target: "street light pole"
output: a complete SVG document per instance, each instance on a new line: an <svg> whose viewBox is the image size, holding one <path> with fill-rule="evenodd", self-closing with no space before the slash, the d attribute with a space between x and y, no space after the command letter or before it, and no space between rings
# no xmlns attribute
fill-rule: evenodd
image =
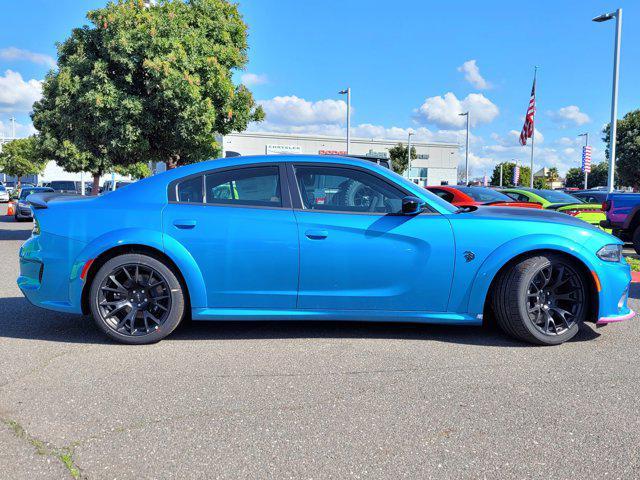
<svg viewBox="0 0 640 480"><path fill-rule="evenodd" d="M407 147L408 153L408 178L411 179L411 137L414 133L410 131L408 133L408 149Z"/></svg>
<svg viewBox="0 0 640 480"><path fill-rule="evenodd" d="M468 164L469 156L469 121L470 115L468 110L467 112L459 114L459 116L466 116L466 134L465 157L465 185L469 185L469 162Z"/></svg>
<svg viewBox="0 0 640 480"><path fill-rule="evenodd" d="M337 93L342 94L347 94L347 113L346 111L347 118L347 122L346 143L347 143L346 147L347 155L351 154L350 153L350 116L351 94L351 90L349 86L346 90L342 90Z"/></svg>
<svg viewBox="0 0 640 480"><path fill-rule="evenodd" d="M585 167L584 174L584 189L587 190L588 188L588 173ZM588 132L585 133L577 135L580 137L583 136L585 137L585 147L589 146L588 145Z"/></svg>
<svg viewBox="0 0 640 480"><path fill-rule="evenodd" d="M615 174L617 123L617 110L618 88L620 53L622 14L622 9L618 8L615 12L604 14L594 18L593 21L598 22L603 22L615 18L616 22L614 53L613 83L612 90L611 120L610 127L610 151L609 166L607 186L608 192L612 192L614 188Z"/></svg>

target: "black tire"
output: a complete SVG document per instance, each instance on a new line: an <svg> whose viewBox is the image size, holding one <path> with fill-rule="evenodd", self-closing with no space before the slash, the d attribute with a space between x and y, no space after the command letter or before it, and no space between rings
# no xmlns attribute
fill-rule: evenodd
<svg viewBox="0 0 640 480"><path fill-rule="evenodd" d="M634 249L639 256L640 254L640 224L635 230L632 237L632 241Z"/></svg>
<svg viewBox="0 0 640 480"><path fill-rule="evenodd" d="M588 285L580 267L576 262L562 255L550 253L522 258L502 272L496 281L492 293L492 304L499 327L510 336L526 342L542 345L557 345L568 341L578 333L580 325L586 319L588 308Z"/></svg>
<svg viewBox="0 0 640 480"><path fill-rule="evenodd" d="M142 254L123 254L109 260L98 270L91 283L89 302L93 318L99 328L108 336L120 342L128 344L147 344L157 342L169 335L180 323L185 313L185 292L175 272L158 259Z"/></svg>

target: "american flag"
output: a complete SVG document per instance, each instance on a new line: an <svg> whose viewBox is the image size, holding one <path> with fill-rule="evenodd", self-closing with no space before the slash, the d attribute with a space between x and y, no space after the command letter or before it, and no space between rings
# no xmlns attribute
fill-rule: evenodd
<svg viewBox="0 0 640 480"><path fill-rule="evenodd" d="M582 171L586 173L590 173L591 171L591 157L592 147L590 146L583 146L582 153Z"/></svg>
<svg viewBox="0 0 640 480"><path fill-rule="evenodd" d="M535 78L534 78L529 105L527 111L525 120L523 128L521 132L519 141L522 146L527 145L527 138L531 138L534 132L534 119L536 110L535 99L535 86L536 82Z"/></svg>
<svg viewBox="0 0 640 480"><path fill-rule="evenodd" d="M514 185L518 185L518 184L520 177L520 167L517 165L516 165L513 170L513 181Z"/></svg>

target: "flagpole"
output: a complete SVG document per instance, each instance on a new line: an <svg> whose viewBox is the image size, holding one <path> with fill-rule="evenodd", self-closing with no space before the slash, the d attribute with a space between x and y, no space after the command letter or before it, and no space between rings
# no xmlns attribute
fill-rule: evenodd
<svg viewBox="0 0 640 480"><path fill-rule="evenodd" d="M534 188L534 150L535 128L535 114L537 106L537 89L536 87L535 96L535 101L533 113L532 118L533 128L531 138L531 167L530 184L530 188ZM536 84L537 70L538 66L534 66L534 85Z"/></svg>

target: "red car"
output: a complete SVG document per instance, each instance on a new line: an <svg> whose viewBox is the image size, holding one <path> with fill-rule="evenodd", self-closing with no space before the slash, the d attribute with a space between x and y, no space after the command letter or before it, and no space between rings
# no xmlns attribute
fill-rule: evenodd
<svg viewBox="0 0 640 480"><path fill-rule="evenodd" d="M507 195L492 189L485 187L445 186L427 186L426 189L437 195L446 201L456 206L461 207L478 206L482 205L489 206L515 207L542 209L542 205L531 202L517 202Z"/></svg>

